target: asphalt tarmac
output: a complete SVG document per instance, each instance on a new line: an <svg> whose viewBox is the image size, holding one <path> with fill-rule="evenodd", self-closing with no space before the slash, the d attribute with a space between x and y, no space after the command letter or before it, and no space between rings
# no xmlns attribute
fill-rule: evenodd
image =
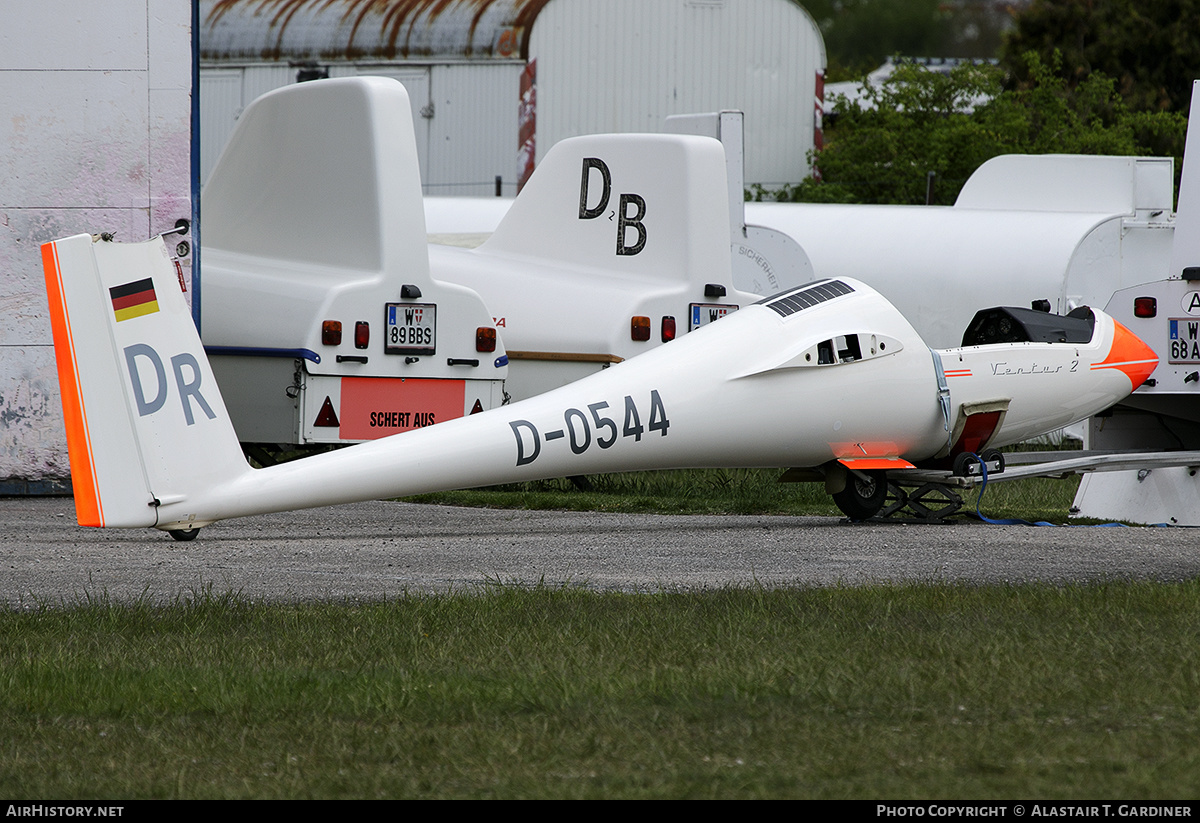
<svg viewBox="0 0 1200 823"><path fill-rule="evenodd" d="M227 521L204 528L194 542L181 543L156 530L104 530L78 527L71 498L23 497L0 499L0 592L8 608L71 605L89 600L170 602L203 594L237 594L252 601L362 601L398 597L411 592L471 591L490 584L578 586L599 590L646 591L719 588L729 586L811 586L892 581L956 581L980 583L1045 581L1059 583L1123 579L1174 581L1200 576L1200 530L1177 528L1005 526L966 521L945 525L853 524L837 518L770 516L679 516L495 510L375 502Z"/></svg>

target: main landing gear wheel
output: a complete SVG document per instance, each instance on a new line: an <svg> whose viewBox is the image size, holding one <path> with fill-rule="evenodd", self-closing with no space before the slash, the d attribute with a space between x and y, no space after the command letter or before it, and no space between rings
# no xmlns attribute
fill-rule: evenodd
<svg viewBox="0 0 1200 823"><path fill-rule="evenodd" d="M844 490L831 496L840 510L852 520L866 520L876 515L883 507L887 494L887 481L884 470L850 471Z"/></svg>
<svg viewBox="0 0 1200 823"><path fill-rule="evenodd" d="M169 533L174 540L181 542L188 542L194 540L198 535L200 531L199 526L198 528L170 530Z"/></svg>

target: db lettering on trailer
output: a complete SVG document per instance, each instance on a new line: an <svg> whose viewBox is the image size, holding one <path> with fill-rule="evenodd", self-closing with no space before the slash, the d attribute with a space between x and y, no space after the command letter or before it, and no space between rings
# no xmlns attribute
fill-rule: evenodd
<svg viewBox="0 0 1200 823"><path fill-rule="evenodd" d="M630 256L639 254L645 247L648 235L644 220L647 209L646 201L642 196L634 193L620 193L617 208L609 210L609 205L612 192L611 173L607 164L601 158L590 157L583 158L578 217L582 220L594 220L607 214L608 221L616 223L616 255L621 256ZM600 193L593 203L590 192L591 182L594 178L593 171L599 174Z"/></svg>

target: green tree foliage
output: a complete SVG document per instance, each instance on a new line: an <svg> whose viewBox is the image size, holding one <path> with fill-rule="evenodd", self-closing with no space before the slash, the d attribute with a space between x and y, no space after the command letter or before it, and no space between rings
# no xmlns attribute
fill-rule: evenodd
<svg viewBox="0 0 1200 823"><path fill-rule="evenodd" d="M1125 104L1114 80L1097 71L1073 86L1062 75L1058 61L1048 64L1035 54L1028 54L1025 65L1028 82L1015 89L1004 89L1005 72L997 66L963 64L944 74L913 64L901 64L891 77L878 86L868 86L861 100L835 97L832 115L827 122L825 148L810 157L820 176L774 194L779 199L819 202L850 202L888 204L925 204L930 171L934 174L933 204L952 204L970 174L993 155L1020 153L1061 153L1131 155L1164 154L1181 156L1187 120L1173 112L1134 112ZM771 195L759 190L758 198Z"/></svg>
<svg viewBox="0 0 1200 823"><path fill-rule="evenodd" d="M827 75L832 82L850 79L877 67L893 55L987 59L995 58L999 52L1004 31L1012 27L1012 11L1028 0L842 0L799 0L821 29L827 52Z"/></svg>
<svg viewBox="0 0 1200 823"><path fill-rule="evenodd" d="M875 68L893 54L930 56L943 54L939 46L946 39L949 22L942 0L804 0L803 4L821 28L826 47L830 74L836 81L844 74L851 77Z"/></svg>
<svg viewBox="0 0 1200 823"><path fill-rule="evenodd" d="M1200 0L1035 0L1016 17L1016 30L1009 35L1001 56L1002 64L1011 71L1018 89L1035 81L1026 70L1025 53L1035 51L1044 63L1052 60L1054 52L1061 52L1064 65L1070 67L1066 80L1071 87L1083 83L1097 71L1113 78L1125 104L1134 110L1168 110L1186 112L1190 102L1192 81L1200 78Z"/></svg>

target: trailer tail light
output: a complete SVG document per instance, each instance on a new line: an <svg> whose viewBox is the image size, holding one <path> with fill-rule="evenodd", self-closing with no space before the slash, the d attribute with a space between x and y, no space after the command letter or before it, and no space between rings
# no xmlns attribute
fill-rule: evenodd
<svg viewBox="0 0 1200 823"><path fill-rule="evenodd" d="M1140 318L1151 318L1155 317L1157 312L1156 297L1137 297L1134 301L1134 316Z"/></svg>
<svg viewBox="0 0 1200 823"><path fill-rule="evenodd" d="M496 348L497 333L495 327L477 327L475 345L477 352L494 352Z"/></svg>
<svg viewBox="0 0 1200 823"><path fill-rule="evenodd" d="M676 322L674 316L663 316L661 323L661 339L664 343L675 339L676 335Z"/></svg>
<svg viewBox="0 0 1200 823"><path fill-rule="evenodd" d="M631 318L631 339L634 341L647 341L650 339L651 327L650 317L645 316L635 316Z"/></svg>
<svg viewBox="0 0 1200 823"><path fill-rule="evenodd" d="M327 320L322 322L322 333L321 337L323 345L332 346L337 346L341 344L342 340L342 322L333 320Z"/></svg>
<svg viewBox="0 0 1200 823"><path fill-rule="evenodd" d="M354 344L357 349L367 349L369 344L370 334L369 323L366 321L357 321L355 325L354 338Z"/></svg>

